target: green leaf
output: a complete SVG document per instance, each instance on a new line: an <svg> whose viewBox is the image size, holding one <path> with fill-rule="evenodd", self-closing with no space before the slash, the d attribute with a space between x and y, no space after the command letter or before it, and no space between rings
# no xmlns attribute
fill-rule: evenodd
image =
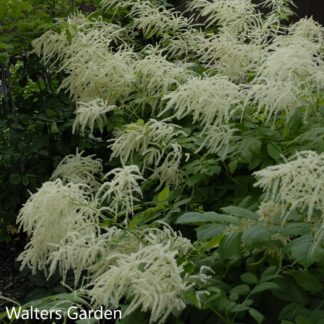
<svg viewBox="0 0 324 324"><path fill-rule="evenodd" d="M245 284L240 284L242 285L235 286L235 287L231 289L230 293L232 294L235 293L239 295L246 295L250 292L250 288L249 286Z"/></svg>
<svg viewBox="0 0 324 324"><path fill-rule="evenodd" d="M217 213L211 212L199 213L201 212L189 212L182 215L177 219L176 223L179 224L189 224L203 222L212 222L215 220L215 216L217 216Z"/></svg>
<svg viewBox="0 0 324 324"><path fill-rule="evenodd" d="M314 322L310 319L304 316L300 315L298 316L297 316L296 320L296 324L314 324Z"/></svg>
<svg viewBox="0 0 324 324"><path fill-rule="evenodd" d="M241 233L231 233L223 237L225 238L220 242L219 253L222 259L227 260L232 260L234 261L240 259L241 255Z"/></svg>
<svg viewBox="0 0 324 324"><path fill-rule="evenodd" d="M236 170L238 165L238 161L237 160L233 160L235 161L231 161L228 165L228 168L231 174L233 174Z"/></svg>
<svg viewBox="0 0 324 324"><path fill-rule="evenodd" d="M260 312L253 308L250 308L249 311L250 316L254 318L257 323L262 323L265 319L265 318Z"/></svg>
<svg viewBox="0 0 324 324"><path fill-rule="evenodd" d="M293 273L293 277L299 286L308 291L312 293L318 293L323 290L323 285L317 277L306 271L296 271Z"/></svg>
<svg viewBox="0 0 324 324"><path fill-rule="evenodd" d="M246 244L249 245L253 245L261 243L267 241L271 240L271 232L266 228L261 225L257 225L246 229L243 233L242 237L242 241Z"/></svg>
<svg viewBox="0 0 324 324"><path fill-rule="evenodd" d="M169 195L170 195L170 191L169 187L166 187L157 195L156 200L159 204L159 202L164 202L168 201Z"/></svg>
<svg viewBox="0 0 324 324"><path fill-rule="evenodd" d="M215 237L216 236L218 236L223 233L224 229L224 226L220 226L216 224L206 224L196 228L196 232L198 241L205 241Z"/></svg>
<svg viewBox="0 0 324 324"><path fill-rule="evenodd" d="M276 279L281 278L281 275L277 274L276 271L277 271L277 267L273 266L270 266L263 272L259 281L261 283L272 280Z"/></svg>
<svg viewBox="0 0 324 324"><path fill-rule="evenodd" d="M323 250L319 245L315 243L312 235L304 235L290 242L286 247L286 248L291 254L294 259L306 268L310 266L315 262L323 258L324 255Z"/></svg>
<svg viewBox="0 0 324 324"><path fill-rule="evenodd" d="M252 273L245 273L240 276L240 277L243 282L250 285L256 284L258 282L258 278Z"/></svg>
<svg viewBox="0 0 324 324"><path fill-rule="evenodd" d="M281 288L276 283L272 282L265 282L258 285L251 291L251 295L263 292L268 290L279 289Z"/></svg>
<svg viewBox="0 0 324 324"><path fill-rule="evenodd" d="M268 143L266 147L267 149L267 151L270 157L274 159L275 161L279 160L281 153L280 148L276 145L274 143L270 142L271 143Z"/></svg>
<svg viewBox="0 0 324 324"><path fill-rule="evenodd" d="M259 215L256 213L248 209L240 207L234 206L229 206L221 208L221 210L228 214L238 217L242 218L257 219L259 218Z"/></svg>

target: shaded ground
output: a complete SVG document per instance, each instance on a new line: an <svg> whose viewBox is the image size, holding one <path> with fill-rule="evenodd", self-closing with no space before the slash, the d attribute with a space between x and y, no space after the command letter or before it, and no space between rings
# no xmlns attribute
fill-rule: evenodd
<svg viewBox="0 0 324 324"><path fill-rule="evenodd" d="M19 270L15 260L21 251L22 250L22 246L21 242L12 242L8 243L2 242L0 244L0 296L2 295L10 298L14 298L11 292L13 288L14 284L14 278L16 274L17 274ZM0 306L4 303L0 298Z"/></svg>

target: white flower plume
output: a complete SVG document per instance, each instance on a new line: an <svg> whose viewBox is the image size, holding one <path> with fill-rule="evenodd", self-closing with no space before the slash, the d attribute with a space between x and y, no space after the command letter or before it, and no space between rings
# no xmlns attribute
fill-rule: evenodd
<svg viewBox="0 0 324 324"><path fill-rule="evenodd" d="M218 153L222 149L224 149L224 153L223 156L226 156L228 150L229 144L234 134L238 130L229 127L228 125L220 125L222 126L212 127L208 128L207 130L202 132L200 136L204 139L200 146L195 153L199 153L202 149L207 148L207 152L210 154L214 154Z"/></svg>
<svg viewBox="0 0 324 324"><path fill-rule="evenodd" d="M267 122L275 113L280 113L284 112L288 118L292 115L295 110L307 102L307 107L311 107L317 97L317 93L324 87L324 67L323 63L317 54L313 52L308 48L296 43L288 46L276 47L266 58L263 63L258 69L257 74L250 87L246 97L257 107L256 114L263 113ZM305 113L305 117L308 115L308 109Z"/></svg>
<svg viewBox="0 0 324 324"><path fill-rule="evenodd" d="M134 66L134 70L136 77L136 84L139 89L139 94L142 90L147 96L162 95L166 93L174 87L186 81L192 74L182 63L175 63L168 61L166 57L162 54L161 50L151 47L147 47L145 51L145 57L137 61Z"/></svg>
<svg viewBox="0 0 324 324"><path fill-rule="evenodd" d="M32 42L32 45L36 54L41 57L45 64L49 63L54 64L58 62L65 64L67 60L73 58L76 54L79 57L85 54L89 48L90 43L97 51L101 51L113 42L118 43L123 42L125 31L124 29L117 25L103 22L101 17L95 20L94 19L90 20L83 15L79 13L65 19L58 20L59 24L62 29L60 32L48 31Z"/></svg>
<svg viewBox="0 0 324 324"><path fill-rule="evenodd" d="M134 203L143 195L140 188L139 181L144 180L137 165L131 165L120 168L116 168L107 173L102 180L112 177L112 179L103 183L99 189L96 195L101 202L107 201L109 209L113 211L115 216L117 215L119 211L122 211L124 215L128 215L133 214L134 210Z"/></svg>
<svg viewBox="0 0 324 324"><path fill-rule="evenodd" d="M198 78L193 78L186 83L180 86L174 91L164 97L163 99L168 101L164 111L172 112L175 111L174 116L175 118L180 119L188 115L192 115L194 123L199 123L205 127L203 128L208 128L211 126L219 126L223 124L227 124L237 109L237 106L241 100L241 95L239 89L239 87L224 77L215 76L202 79Z"/></svg>
<svg viewBox="0 0 324 324"><path fill-rule="evenodd" d="M295 6L293 1L291 0L266 0L262 2L262 5L267 8L269 8L273 11L271 13L276 15L280 18L285 19L292 15L294 11L291 9Z"/></svg>
<svg viewBox="0 0 324 324"><path fill-rule="evenodd" d="M102 134L103 128L107 121L106 116L107 113L116 110L117 107L113 105L109 105L108 102L101 99L95 99L88 102L78 102L76 112L76 117L73 124L72 133L75 133L76 129L80 128L83 134L88 127L92 136L96 123Z"/></svg>
<svg viewBox="0 0 324 324"><path fill-rule="evenodd" d="M133 18L133 28L141 29L146 38L151 37L156 34L161 35L169 32L174 33L184 31L188 28L190 24L190 20L176 12L173 11L162 6L154 6L151 2L147 1L141 1L134 4L129 14L129 16Z"/></svg>
<svg viewBox="0 0 324 324"><path fill-rule="evenodd" d="M197 52L201 62L209 69L227 77L234 81L240 81L246 77L247 73L254 70L260 60L264 56L261 44L247 43L243 40L240 40L236 37L228 33L219 33L221 34L213 35L201 40L199 48Z"/></svg>
<svg viewBox="0 0 324 324"><path fill-rule="evenodd" d="M165 185L177 188L183 183L184 177L180 168L181 160L183 155L182 152L182 147L178 144L174 143L169 145L169 151L166 155L161 164L155 167L153 173L150 177L152 179L157 179L160 183L156 190L158 190Z"/></svg>
<svg viewBox="0 0 324 324"><path fill-rule="evenodd" d="M105 255L107 251L106 247L108 237L104 235L98 236L95 231L89 234L85 234L78 232L71 232L57 244L50 245L55 249L48 255L47 263L49 268L49 276L53 275L57 269L64 280L65 280L69 270L72 270L74 274L74 281L76 285L79 281L83 272L88 270L101 258Z"/></svg>
<svg viewBox="0 0 324 324"><path fill-rule="evenodd" d="M255 9L255 5L252 4L251 0L214 0L210 1L206 0L196 0L191 2L190 7L195 10L200 10L200 14L202 17L206 17L206 22L208 26L215 24L215 23L220 25L229 32L237 33L248 30L253 23L257 16Z"/></svg>
<svg viewBox="0 0 324 324"><path fill-rule="evenodd" d="M85 185L75 184L71 183L64 185L60 179L50 182L45 182L39 190L29 198L20 211L17 220L17 222L20 226L31 238L24 251L19 257L18 261L22 261L22 269L26 265L34 271L44 269L46 265L48 256L51 251L55 250L54 244L58 244L69 232L78 232L84 235L90 234L95 231L98 220L98 210L95 202L86 194L89 190Z"/></svg>
<svg viewBox="0 0 324 324"><path fill-rule="evenodd" d="M52 172L51 180L61 179L63 183L85 184L91 187L95 187L99 184L97 178L101 176L102 172L102 159L93 159L94 155L86 156L82 156L83 151L79 153L78 150L75 155L67 155L58 165L53 173Z"/></svg>
<svg viewBox="0 0 324 324"><path fill-rule="evenodd" d="M95 279L93 289L89 292L92 297L92 301L95 306L104 305L108 307L117 308L120 304L122 299L125 298L128 305L124 315L126 316L137 309L151 312L150 323L156 322L163 323L171 312L175 310L181 311L185 306L184 302L181 295L190 288L183 277L183 270L182 266L177 264L176 258L177 252L170 250L170 244L162 244L148 245L129 255L121 254L112 256L114 263L107 271Z"/></svg>
<svg viewBox="0 0 324 324"><path fill-rule="evenodd" d="M283 207L285 212L293 210L306 211L308 216L306 220L310 221L317 210L320 213L324 221L324 180L323 176L324 172L324 154L318 154L312 151L303 151L297 153L284 163L277 165L268 167L260 171L253 173L258 180L254 185L262 188L266 194L265 200L273 201Z"/></svg>
<svg viewBox="0 0 324 324"><path fill-rule="evenodd" d="M113 104L118 100L123 100L133 90L135 77L131 66L134 61L134 53L128 49L120 50L115 53L111 53L106 49L101 53L87 43L87 48L80 52L80 56L83 53L82 57L74 56L66 62L66 68L68 75L61 84L60 89L66 89L76 101L90 101L96 98L101 98Z"/></svg>
<svg viewBox="0 0 324 324"><path fill-rule="evenodd" d="M109 145L112 151L111 158L118 157L125 163L131 158L136 151L144 157L144 165L153 164L157 165L160 160L159 157L163 154L163 150L169 143L174 141L178 136L185 135L180 126L173 124L160 121L151 118L147 123L141 121L127 125L123 131L121 131L115 139L111 140L112 144Z"/></svg>

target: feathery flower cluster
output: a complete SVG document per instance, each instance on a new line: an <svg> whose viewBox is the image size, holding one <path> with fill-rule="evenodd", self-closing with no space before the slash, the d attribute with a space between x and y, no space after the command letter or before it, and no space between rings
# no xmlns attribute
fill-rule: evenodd
<svg viewBox="0 0 324 324"><path fill-rule="evenodd" d="M307 220L310 221L316 211L320 212L324 220L324 154L318 154L312 151L303 151L297 153L289 159L286 163L268 167L260 171L253 173L258 180L254 185L262 188L266 194L266 200L270 200L280 205L284 209L284 213L293 210L307 211Z"/></svg>
<svg viewBox="0 0 324 324"><path fill-rule="evenodd" d="M58 165L53 173L52 172L51 180L55 180L60 178L64 184L68 183L81 184L85 184L93 188L97 187L98 184L97 177L100 177L102 173L102 159L93 159L94 155L86 156L87 157L82 156L83 151L79 153L78 150L75 155L67 155Z"/></svg>
<svg viewBox="0 0 324 324"><path fill-rule="evenodd" d="M245 78L248 72L254 69L257 64L263 56L263 49L261 45L252 43L248 44L244 40L240 40L228 33L222 33L205 38L201 43L198 54L202 63L204 63L207 68L220 74L228 77L234 81L239 81Z"/></svg>
<svg viewBox="0 0 324 324"><path fill-rule="evenodd" d="M77 108L75 113L76 117L73 124L72 133L74 134L76 129L80 128L82 133L84 133L86 128L89 128L91 136L92 135L96 124L102 134L104 126L106 123L106 113L116 110L117 107L113 105L109 105L108 102L101 99L95 99L88 102L78 102Z"/></svg>
<svg viewBox="0 0 324 324"><path fill-rule="evenodd" d="M223 124L227 124L232 116L236 111L237 106L241 100L241 95L239 89L239 87L224 77L215 76L202 79L198 78L193 78L186 83L180 86L174 91L163 97L163 99L168 100L165 111L175 110L174 117L180 119L188 115L192 115L194 124L198 122L206 129L212 126L220 126Z"/></svg>
<svg viewBox="0 0 324 324"><path fill-rule="evenodd" d="M129 14L129 16L133 18L133 28L141 29L145 37L149 38L156 34L159 35L164 34L169 32L174 33L178 33L187 29L190 24L190 20L176 12L169 10L162 6L154 6L151 2L147 1L137 2L133 6Z"/></svg>
<svg viewBox="0 0 324 324"><path fill-rule="evenodd" d="M289 118L297 109L305 105L308 107L305 112L305 119L313 105L315 105L319 92L324 89L324 65L321 55L322 42L319 35L323 35L323 29L311 19L304 19L291 26L286 35L279 35L273 40L273 44L268 47L259 67L257 68L256 75L247 92L248 101L257 107L256 114L263 113L267 122L273 115L283 113Z"/></svg>
<svg viewBox="0 0 324 324"><path fill-rule="evenodd" d="M108 201L109 209L113 211L116 216L120 210L126 215L133 214L134 210L134 202L138 201L142 194L138 181L144 180L139 170L138 166L135 165L125 166L122 168L116 168L112 170L105 175L103 179L104 180L112 176L113 178L109 181L104 182L98 190L97 195L101 202Z"/></svg>
<svg viewBox="0 0 324 324"><path fill-rule="evenodd" d="M222 125L220 126L212 127L208 128L205 132L203 132L204 139L199 148L197 149L195 153L197 153L201 151L204 147L207 147L207 150L209 154L215 154L221 150L223 147L225 150L223 156L226 156L229 144L233 136L233 134L238 130L230 128L228 125Z"/></svg>
<svg viewBox="0 0 324 324"><path fill-rule="evenodd" d="M237 34L243 31L248 31L254 23L254 22L257 17L255 9L255 5L252 4L251 0L214 0L210 1L206 0L196 0L191 2L190 7L194 10L200 10L200 15L203 17L207 17L206 22L208 26L215 24L218 24L222 27L223 31L229 32L235 34Z"/></svg>
<svg viewBox="0 0 324 324"><path fill-rule="evenodd" d="M68 271L73 270L75 286L79 281L83 272L88 270L106 254L107 239L110 238L105 235L98 236L98 232L94 231L86 235L79 232L69 232L64 239L63 239L57 244L50 244L54 249L48 256L47 262L49 266L49 276L53 275L57 269L62 277L63 281L65 281Z"/></svg>
<svg viewBox="0 0 324 324"><path fill-rule="evenodd" d="M95 231L98 220L98 213L96 207L96 202L91 200L87 193L90 190L84 185L71 183L64 185L60 179L54 181L44 183L40 189L36 193L31 196L20 211L17 220L21 227L31 238L24 251L19 257L19 261L22 261L22 268L27 266L35 272L38 270L44 270L47 263L47 257L55 248L52 244L57 244L71 232L78 232L82 235L89 235Z"/></svg>
<svg viewBox="0 0 324 324"><path fill-rule="evenodd" d="M68 75L61 84L60 89L66 89L76 101L89 101L95 98L100 98L106 100L111 104L115 103L117 99L122 100L133 90L133 84L135 77L131 65L134 61L134 53L130 50L120 50L116 53L112 53L105 49L102 53L98 52L95 48L87 44L87 48L80 48L80 55L77 55L66 62L66 70Z"/></svg>
<svg viewBox="0 0 324 324"><path fill-rule="evenodd" d="M124 130L120 132L115 139L109 141L113 142L109 147L111 148L112 152L111 158L120 157L121 161L125 163L130 159L132 159L134 153L136 152L140 154L144 157L144 166L152 164L158 165L162 156L162 151L169 143L174 141L178 136L185 135L180 126L173 124L160 121L151 118L147 123L141 121L127 125Z"/></svg>
<svg viewBox="0 0 324 324"><path fill-rule="evenodd" d="M125 30L117 25L103 22L101 18L94 20L90 20L81 14L79 13L64 20L59 20L60 25L62 28L61 32L48 31L32 42L33 47L36 54L41 57L44 63L53 65L58 62L62 63L64 68L67 60L72 59L76 55L79 57L87 54L87 50L91 51L91 48L101 52L109 46L111 42L118 43L123 42L125 35ZM89 43L92 45L90 49Z"/></svg>
<svg viewBox="0 0 324 324"><path fill-rule="evenodd" d="M181 295L189 289L190 285L182 278L183 272L183 267L177 264L176 259L177 252L170 249L170 243L150 245L141 247L138 251L127 255L123 254L116 255L112 255L114 264L104 273L95 279L93 288L89 293L92 298L93 305L104 305L108 307L117 308L120 304L122 299L125 298L128 304L127 308L124 314L126 316L138 309L151 312L150 323L156 322L163 323L172 311L176 310L179 311L186 307Z"/></svg>
<svg viewBox="0 0 324 324"><path fill-rule="evenodd" d="M287 42L291 44L297 41L303 41L303 46L306 46L306 41L309 41L311 45L316 46L316 50L320 51L323 49L324 37L324 28L318 23L313 20L313 18L303 18L298 21L289 27L288 32L288 37L281 37L282 42Z"/></svg>
<svg viewBox="0 0 324 324"><path fill-rule="evenodd" d="M170 152L166 156L161 164L155 167L153 173L150 178L153 179L157 179L160 183L156 190L160 190L163 185L170 186L177 188L183 183L184 178L182 173L180 169L180 165L182 157L182 147L178 144L169 144Z"/></svg>
<svg viewBox="0 0 324 324"><path fill-rule="evenodd" d="M133 62L135 54L129 49L120 47L115 54L109 50L110 43L123 43L123 38L125 38L125 30L117 25L104 23L101 19L97 20L89 21L82 15L77 15L66 21L62 21L63 29L60 33L49 32L44 34L33 42L34 51L43 58L44 63L61 61L61 67L68 75L61 84L60 89L67 89L76 101L90 101L96 98L101 98L106 100L113 105L119 97L125 97L132 90L133 74L130 66Z"/></svg>
<svg viewBox="0 0 324 324"><path fill-rule="evenodd" d="M264 7L269 8L271 9L273 14L275 14L280 18L285 19L292 15L293 14L292 7L294 7L294 2L291 0L264 0L262 4Z"/></svg>
<svg viewBox="0 0 324 324"><path fill-rule="evenodd" d="M101 6L104 8L130 8L142 1L143 0L102 0L101 2ZM155 4L157 4L162 1L156 0L151 0L148 2Z"/></svg>
<svg viewBox="0 0 324 324"><path fill-rule="evenodd" d="M167 227L162 229L154 228L148 228L134 232L124 231L115 227L110 227L105 234L94 233L83 236L78 233L71 233L56 246L56 250L50 253L48 260L50 275L58 268L64 279L69 270L74 271L76 284L79 280L83 271L87 271L90 279L88 286L92 288L88 291L94 306L103 305L110 307L119 307L124 298L128 303L126 313L129 314L139 308L145 311L151 310L151 322L164 321L171 311L182 309L185 305L182 299L182 294L193 286L191 278L184 276L182 266L177 264L176 255L188 253L192 248L191 242ZM202 280L204 276L198 275Z"/></svg>
<svg viewBox="0 0 324 324"><path fill-rule="evenodd" d="M164 48L170 56L174 56L178 55L185 61L189 59L192 55L195 57L202 43L206 41L206 36L203 31L191 28L186 29L188 30L182 32L175 35L167 35L169 34L162 35L162 39L160 43L162 44Z"/></svg>
<svg viewBox="0 0 324 324"><path fill-rule="evenodd" d="M312 94L324 88L324 74L323 63L310 51L308 47L303 47L299 44L295 44L284 47L278 47L268 55L263 64L259 67L257 75L252 84L248 92L248 97L253 104L257 106L256 114L264 113L267 121L276 113L285 112L288 118L292 115L295 110L312 99ZM308 110L305 115L307 117Z"/></svg>
<svg viewBox="0 0 324 324"><path fill-rule="evenodd" d="M192 74L186 67L184 64L180 63L176 64L167 60L166 56L163 55L161 50L151 47L147 47L145 50L145 57L137 61L134 66L134 72L136 76L136 86L148 96L160 96L166 93L174 87L181 83L185 82Z"/></svg>

